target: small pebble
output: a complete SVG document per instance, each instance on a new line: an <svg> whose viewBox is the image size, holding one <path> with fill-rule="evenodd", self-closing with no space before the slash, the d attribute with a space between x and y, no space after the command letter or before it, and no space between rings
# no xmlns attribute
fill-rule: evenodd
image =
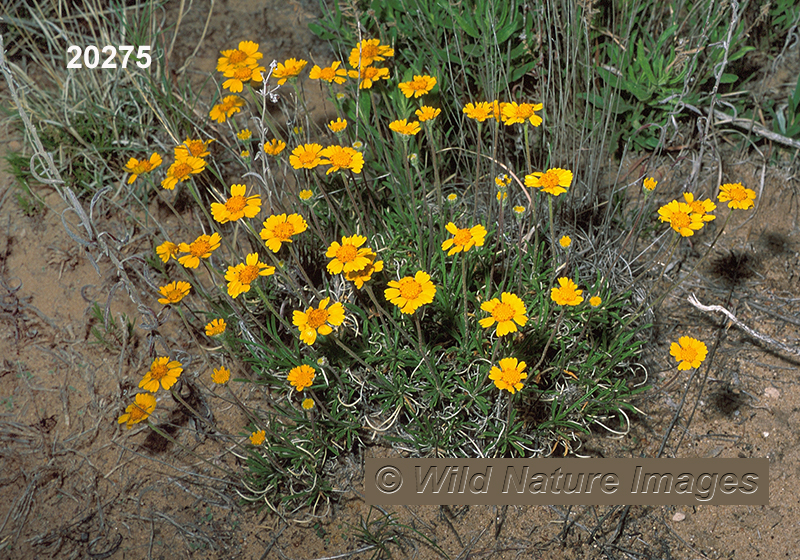
<svg viewBox="0 0 800 560"><path fill-rule="evenodd" d="M765 396L770 397L768 398L776 399L780 398L781 394L779 390L773 387L767 387L764 391Z"/></svg>
<svg viewBox="0 0 800 560"><path fill-rule="evenodd" d="M683 513L681 512L677 512L673 515L672 519L673 521L678 522L683 521L686 517L687 516Z"/></svg>

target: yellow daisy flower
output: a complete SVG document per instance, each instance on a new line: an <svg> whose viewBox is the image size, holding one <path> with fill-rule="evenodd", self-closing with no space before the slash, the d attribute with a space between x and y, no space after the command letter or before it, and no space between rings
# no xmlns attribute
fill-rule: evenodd
<svg viewBox="0 0 800 560"><path fill-rule="evenodd" d="M159 291L163 297L158 299L158 302L164 305L174 304L179 302L191 291L191 286L188 282L182 281L176 281L178 282L173 282L164 286L159 287Z"/></svg>
<svg viewBox="0 0 800 560"><path fill-rule="evenodd" d="M127 407L124 414L119 417L118 424L127 424L127 429L131 429L133 425L142 422L150 416L156 407L156 398L152 394L146 393L140 393L135 395L134 402Z"/></svg>
<svg viewBox="0 0 800 560"><path fill-rule="evenodd" d="M223 88L228 89L234 93L242 92L244 83L250 81L258 83L263 81L262 72L266 70L264 66L256 66L238 65L228 68L224 73L224 77L229 78L223 84Z"/></svg>
<svg viewBox="0 0 800 560"><path fill-rule="evenodd" d="M703 222L713 221L717 217L707 213L715 210L716 206L710 199L702 200L694 200L694 194L686 192L688 193L684 193L684 197L686 204L688 204L693 212L699 215Z"/></svg>
<svg viewBox="0 0 800 560"><path fill-rule="evenodd" d="M154 152L148 160L139 160L131 157L123 169L132 175L128 178L127 184L132 184L138 177L138 176L151 171L157 167L162 163L162 159L160 155Z"/></svg>
<svg viewBox="0 0 800 560"><path fill-rule="evenodd" d="M589 302L592 307L598 307L602 302L602 298L598 296L594 296L590 298Z"/></svg>
<svg viewBox="0 0 800 560"><path fill-rule="evenodd" d="M558 278L559 288L551 288L551 299L559 305L577 306L585 299L581 296L582 290L577 289L577 285L570 279L565 277Z"/></svg>
<svg viewBox="0 0 800 560"><path fill-rule="evenodd" d="M525 206L518 205L520 206L515 206L514 205L513 210L517 216L521 216L525 211L526 210Z"/></svg>
<svg viewBox="0 0 800 560"><path fill-rule="evenodd" d="M454 193L450 193L447 197L448 202L449 202L453 203L457 201L458 197L458 195Z"/></svg>
<svg viewBox="0 0 800 560"><path fill-rule="evenodd" d="M276 156L284 150L286 146L286 143L280 140L276 139L272 139L264 144L263 148L265 152L269 155Z"/></svg>
<svg viewBox="0 0 800 560"><path fill-rule="evenodd" d="M436 291L436 287L430 280L430 275L422 271L417 271L414 277L405 277L397 281L392 281L388 282L388 287L384 293L386 299L398 307L402 313L409 314L413 313L420 307L433 301Z"/></svg>
<svg viewBox="0 0 800 560"><path fill-rule="evenodd" d="M345 147L334 145L323 149L319 154L327 159L320 163L331 165L326 174L343 169L348 169L355 173L361 173L364 162L363 154L350 147Z"/></svg>
<svg viewBox="0 0 800 560"><path fill-rule="evenodd" d="M436 84L437 82L436 78L428 75L415 75L412 81L398 83L398 86L402 93L408 98L412 97L417 98L430 92Z"/></svg>
<svg viewBox="0 0 800 560"><path fill-rule="evenodd" d="M183 160L190 157L202 158L209 155L208 145L214 140L212 138L205 141L198 139L193 139L187 138L182 144L174 148L174 154L176 161Z"/></svg>
<svg viewBox="0 0 800 560"><path fill-rule="evenodd" d="M252 136L252 131L248 129L242 129L241 131L237 133L237 138L238 138L243 141L249 140Z"/></svg>
<svg viewBox="0 0 800 560"><path fill-rule="evenodd" d="M211 321L205 325L205 334L210 337L219 335L225 332L227 325L223 318L218 318Z"/></svg>
<svg viewBox="0 0 800 560"><path fill-rule="evenodd" d="M221 240L220 234L216 232L211 235L204 234L199 236L192 244L181 243L178 251L189 254L181 256L177 261L186 268L198 268L201 258L206 259L210 257L213 251L219 247Z"/></svg>
<svg viewBox="0 0 800 560"><path fill-rule="evenodd" d="M293 314L293 324L298 327L300 334L300 340L309 345L313 345L316 340L318 334L323 335L328 335L333 331L332 326L340 326L344 321L345 316L343 304L340 302L335 303L326 309L331 298L327 298L321 301L318 308L312 307L303 312L296 309Z"/></svg>
<svg viewBox="0 0 800 560"><path fill-rule="evenodd" d="M568 248L571 244L572 241L570 237L566 235L564 235L559 239L559 243L562 248Z"/></svg>
<svg viewBox="0 0 800 560"><path fill-rule="evenodd" d="M211 378L214 383L220 385L227 383L230 379L231 374L229 370L223 366L219 368L214 368L212 372Z"/></svg>
<svg viewBox="0 0 800 560"><path fill-rule="evenodd" d="M717 199L721 202L728 202L728 207L734 209L748 209L753 207L756 194L753 190L746 188L740 183L734 183L732 184L724 184L720 186L720 192Z"/></svg>
<svg viewBox="0 0 800 560"><path fill-rule="evenodd" d="M339 274L343 272L349 272L364 269L370 262L368 256L372 251L368 248L359 248L366 242L367 238L359 235L354 235L349 237L343 236L341 244L335 241L331 243L326 252L326 257L334 259L326 265L328 272L332 274Z"/></svg>
<svg viewBox="0 0 800 560"><path fill-rule="evenodd" d="M152 361L150 369L143 377L138 386L143 389L152 393L157 392L160 386L165 390L169 390L177 381L183 371L181 362L176 361L172 361L167 357L159 357Z"/></svg>
<svg viewBox="0 0 800 560"><path fill-rule="evenodd" d="M322 158L320 157L320 153L323 149L320 144L313 143L309 143L298 146L294 149L289 159L291 166L295 169L305 168L308 169L313 169L322 163Z"/></svg>
<svg viewBox="0 0 800 560"><path fill-rule="evenodd" d="M518 104L517 101L503 104L501 115L502 121L507 125L511 125L517 123L523 123L527 120L535 127L539 127L544 120L534 112L543 109L543 104L532 104L526 103Z"/></svg>
<svg viewBox="0 0 800 560"><path fill-rule="evenodd" d="M265 430L258 430L250 434L249 439L252 445L259 446L265 442L266 434Z"/></svg>
<svg viewBox="0 0 800 560"><path fill-rule="evenodd" d="M213 106L209 114L211 119L219 123L223 123L228 118L241 111L241 109L244 105L244 100L234 94L230 96L226 96L221 103Z"/></svg>
<svg viewBox="0 0 800 560"><path fill-rule="evenodd" d="M481 309L490 313L492 316L484 318L479 321L480 326L484 328L490 328L495 322L497 323L496 336L503 336L517 331L517 325L523 326L527 323L526 308L525 304L516 294L503 292L500 299L495 298L481 304Z"/></svg>
<svg viewBox="0 0 800 560"><path fill-rule="evenodd" d="M415 111L417 117L420 122L425 122L433 119L441 113L441 109L428 106L423 106Z"/></svg>
<svg viewBox="0 0 800 560"><path fill-rule="evenodd" d="M649 177L644 179L643 183L643 187L647 190L649 191L653 191L657 185L657 181L653 178Z"/></svg>
<svg viewBox="0 0 800 560"><path fill-rule="evenodd" d="M491 103L487 102L480 102L476 103L469 103L463 108L463 112L466 116L479 122L482 122L492 117L492 113L493 107Z"/></svg>
<svg viewBox="0 0 800 560"><path fill-rule="evenodd" d="M448 257L456 253L463 251L465 252L474 246L478 247L483 246L487 230L480 224L468 229L464 228L458 228L453 222L449 222L446 226L446 230L455 237L448 239L443 242L441 246L443 251L448 251Z"/></svg>
<svg viewBox="0 0 800 560"><path fill-rule="evenodd" d="M248 65L257 64L257 61L263 58L263 54L258 51L259 45L251 41L241 41L236 49L221 51L222 57L219 58L216 69L220 72L224 72L230 67L242 64Z"/></svg>
<svg viewBox="0 0 800 560"><path fill-rule="evenodd" d="M372 66L366 66L357 71L358 70L352 70L348 71L348 77L360 80L359 81L359 89L370 89L374 83L381 79L388 80L389 78L389 72L387 68L380 68Z"/></svg>
<svg viewBox="0 0 800 560"><path fill-rule="evenodd" d="M693 212L691 206L683 202L674 200L658 209L659 219L663 222L669 222L672 228L684 237L692 236L696 230L700 230L704 224L702 217L698 214Z"/></svg>
<svg viewBox="0 0 800 560"><path fill-rule="evenodd" d="M225 275L225 278L228 283L227 291L232 298L238 297L241 293L249 292L251 283L255 281L259 276L266 276L274 274L275 268L259 261L259 257L257 253L249 253L246 258L246 262L233 266L229 266Z"/></svg>
<svg viewBox="0 0 800 560"><path fill-rule="evenodd" d="M390 47L386 45L381 45L379 39L361 40L351 51L349 58L349 63L352 68L367 67L378 61L384 61L386 57L390 57L394 56L394 50Z"/></svg>
<svg viewBox="0 0 800 560"><path fill-rule="evenodd" d="M699 368L707 355L707 346L702 342L689 336L679 337L679 342L671 344L670 353L679 363L678 370L686 370L694 368Z"/></svg>
<svg viewBox="0 0 800 560"><path fill-rule="evenodd" d="M420 127L419 122L408 123L406 118L399 120L395 120L389 124L389 128L393 131L403 135L415 135L420 132Z"/></svg>
<svg viewBox="0 0 800 560"><path fill-rule="evenodd" d="M299 392L312 385L315 377L315 370L310 366L304 364L299 366L292 368L288 374L287 379L292 386Z"/></svg>
<svg viewBox="0 0 800 560"><path fill-rule="evenodd" d="M280 250L282 243L288 243L292 242L291 236L304 232L308 227L307 223L302 216L295 214L288 215L284 214L270 216L263 224L263 228L260 233L261 240L264 240L267 247L274 252L278 252Z"/></svg>
<svg viewBox="0 0 800 560"><path fill-rule="evenodd" d="M311 410L314 406L314 400L310 398L307 398L302 401L302 408L306 410Z"/></svg>
<svg viewBox="0 0 800 560"><path fill-rule="evenodd" d="M235 184L231 186L231 197L224 203L211 203L211 212L214 219L221 223L225 223L229 221L237 221L243 217L252 218L256 216L260 210L261 204L261 200L259 195L245 196L246 190L246 186L242 184Z"/></svg>
<svg viewBox="0 0 800 560"><path fill-rule="evenodd" d="M189 156L173 163L168 170L167 175L160 185L165 189L173 191L178 182L182 182L186 180L193 174L197 174L201 172L205 169L205 162L202 158Z"/></svg>
<svg viewBox="0 0 800 560"><path fill-rule="evenodd" d="M168 262L170 258L176 258L177 253L179 252L178 245L169 241L166 241L156 247L156 251L158 256L164 263Z"/></svg>
<svg viewBox="0 0 800 560"><path fill-rule="evenodd" d="M383 270L384 261L375 261L377 256L371 249L367 249L369 252L365 255L369 260L369 264L362 269L345 272L345 278L356 285L357 289L361 289L364 283L370 280L374 272L379 272Z"/></svg>
<svg viewBox="0 0 800 560"><path fill-rule="evenodd" d="M313 197L313 193L314 192L309 189L304 189L299 192L299 198L304 201L307 201Z"/></svg>
<svg viewBox="0 0 800 560"><path fill-rule="evenodd" d="M513 394L517 391L522 389L523 385L522 380L527 378L527 373L523 372L526 366L526 362L520 362L515 358L506 358L499 361L499 368L494 365L491 369L489 378L494 381L496 387L500 390L506 390Z"/></svg>
<svg viewBox="0 0 800 560"><path fill-rule="evenodd" d="M310 79L315 80L321 79L331 83L343 84L346 80L347 72L345 68L339 68L342 62L336 61L329 66L330 67L322 68L316 65L311 70L309 76Z"/></svg>
<svg viewBox="0 0 800 560"><path fill-rule="evenodd" d="M543 191L554 196L558 196L563 193L565 193L570 186L573 179L573 173L569 170L557 168L553 168L544 173L536 172L525 176L525 185L528 187L534 187L539 188Z"/></svg>
<svg viewBox="0 0 800 560"><path fill-rule="evenodd" d="M507 174L503 173L495 177L495 182L497 186L501 188L508 187L512 180Z"/></svg>
<svg viewBox="0 0 800 560"><path fill-rule="evenodd" d="M333 133L338 133L346 129L347 125L347 121L340 118L337 118L335 121L333 120L328 123L328 127Z"/></svg>
<svg viewBox="0 0 800 560"><path fill-rule="evenodd" d="M272 77L278 79L278 85L283 85L290 78L298 76L308 63L306 60L299 60L294 58L290 58L283 63L278 63L276 68L273 72Z"/></svg>

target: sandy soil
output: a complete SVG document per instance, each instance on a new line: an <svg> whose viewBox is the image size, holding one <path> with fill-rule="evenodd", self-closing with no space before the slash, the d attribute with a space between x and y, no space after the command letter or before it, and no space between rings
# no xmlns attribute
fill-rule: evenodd
<svg viewBox="0 0 800 560"><path fill-rule="evenodd" d="M691 292L705 305L723 305L753 329L797 351L800 334L800 200L795 163L774 158L765 164L755 152L741 158L731 150L723 159L722 181L741 181L759 192L757 211L734 216L709 261L662 305L648 358L653 389L635 403L643 412L622 440L599 434L585 440L584 451L598 457L655 457L685 390L688 396L677 426L672 432L664 455L680 457L766 457L770 459L770 505L757 507L729 506L600 508L580 507L402 507L369 509L360 497L363 486L362 455L341 461L333 474L342 492L326 516L301 525L243 505L215 471L170 445L155 446L146 429L120 430L117 423L145 361L141 329L116 350L93 345L91 304L109 302L112 317L138 315L123 289L108 296L117 279L113 268L101 258L98 275L87 254L64 233L61 215L66 205L51 188L36 188L47 207L34 217L24 216L15 199L16 188L9 174L0 174L0 502L0 558L105 558L290 559L387 557L360 537L362 527L381 537L388 551L400 558L794 558L800 548L800 500L795 484L800 476L800 358L748 336L722 317L699 312L685 302ZM269 57L280 59L310 51L324 60L326 50L305 28L315 4L290 2L277 11L252 0L217 2L213 24L188 71L211 72L219 49L242 39L258 39ZM668 359L669 341L687 334L717 346L710 369L678 374ZM659 201L679 197L696 152L657 161ZM176 411L172 419L188 428L175 435L202 456L237 469L236 461L214 437L198 438L189 420ZM207 17L208 2L197 1L188 15L173 55L176 61L192 52ZM243 421L210 391L205 396L222 431L239 433ZM701 235L674 255L675 270L689 271L713 237ZM707 159L706 196L717 184L717 161ZM4 134L0 154L22 149L21 139ZM142 241L125 249L132 253L149 250L149 243ZM258 399L256 392L238 386L241 399ZM392 451L376 445L367 454L384 457ZM99 222L113 228L114 215L106 210ZM143 290L141 297L154 305L156 296ZM9 97L3 83L0 93L5 101Z"/></svg>

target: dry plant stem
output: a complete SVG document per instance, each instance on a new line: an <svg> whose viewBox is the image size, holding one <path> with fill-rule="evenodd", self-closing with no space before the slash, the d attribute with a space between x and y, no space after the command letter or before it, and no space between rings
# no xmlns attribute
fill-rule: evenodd
<svg viewBox="0 0 800 560"><path fill-rule="evenodd" d="M417 203L410 170L408 156L408 137L404 136L402 140L403 150L403 160L406 176L406 184L408 185L411 196L411 208L418 234L421 234L422 230L417 211Z"/></svg>
<svg viewBox="0 0 800 560"><path fill-rule="evenodd" d="M388 319L396 330L410 345L414 345L415 343L406 333L404 328L403 328L396 322L391 314L383 308L377 300L374 293L369 285L365 285L366 291L372 302L380 312L384 316Z"/></svg>
<svg viewBox="0 0 800 560"><path fill-rule="evenodd" d="M513 404L513 395L509 390L508 395L506 425L506 433L509 434L511 426L511 420Z"/></svg>
<svg viewBox="0 0 800 560"><path fill-rule="evenodd" d="M556 248L554 222L553 199L553 196L548 196L549 221L551 242L551 255L557 255Z"/></svg>
<svg viewBox="0 0 800 560"><path fill-rule="evenodd" d="M482 122L477 122L477 141L478 145L477 148L476 167L473 188L473 196L474 200L473 207L473 215L472 219L474 224L477 218L477 212L479 191L480 171L482 155Z"/></svg>
<svg viewBox="0 0 800 560"><path fill-rule="evenodd" d="M427 349L425 348L422 330L419 318L419 314L415 312L414 315L414 321L415 321L418 339L418 347L419 351L422 355L430 373L433 377L436 384L437 392L440 389L436 375L436 371L429 359Z"/></svg>
<svg viewBox="0 0 800 560"><path fill-rule="evenodd" d="M559 315L556 320L556 323L551 331L550 336L542 352L542 354L538 361L531 371L533 372L537 371L539 367L545 359L546 353L556 334L559 328L564 314L564 309L562 305Z"/></svg>
<svg viewBox="0 0 800 560"><path fill-rule="evenodd" d="M464 339L466 340L468 329L467 297L466 280L466 256L462 254L461 265L461 280L462 286L463 308Z"/></svg>
<svg viewBox="0 0 800 560"><path fill-rule="evenodd" d="M426 137L428 141L429 150L431 155L432 164L434 172L434 176L437 200L437 206L441 209L443 202L443 198L442 193L441 182L438 164L438 160L436 154L436 147L434 144L434 139L431 130L431 126L424 126Z"/></svg>

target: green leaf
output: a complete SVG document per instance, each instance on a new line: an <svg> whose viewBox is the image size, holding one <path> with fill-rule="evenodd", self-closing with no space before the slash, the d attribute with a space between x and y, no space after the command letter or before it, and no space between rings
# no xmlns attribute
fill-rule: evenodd
<svg viewBox="0 0 800 560"><path fill-rule="evenodd" d="M720 78L720 83L723 84L728 84L736 82L739 79L737 75L730 73L723 73L721 77Z"/></svg>

